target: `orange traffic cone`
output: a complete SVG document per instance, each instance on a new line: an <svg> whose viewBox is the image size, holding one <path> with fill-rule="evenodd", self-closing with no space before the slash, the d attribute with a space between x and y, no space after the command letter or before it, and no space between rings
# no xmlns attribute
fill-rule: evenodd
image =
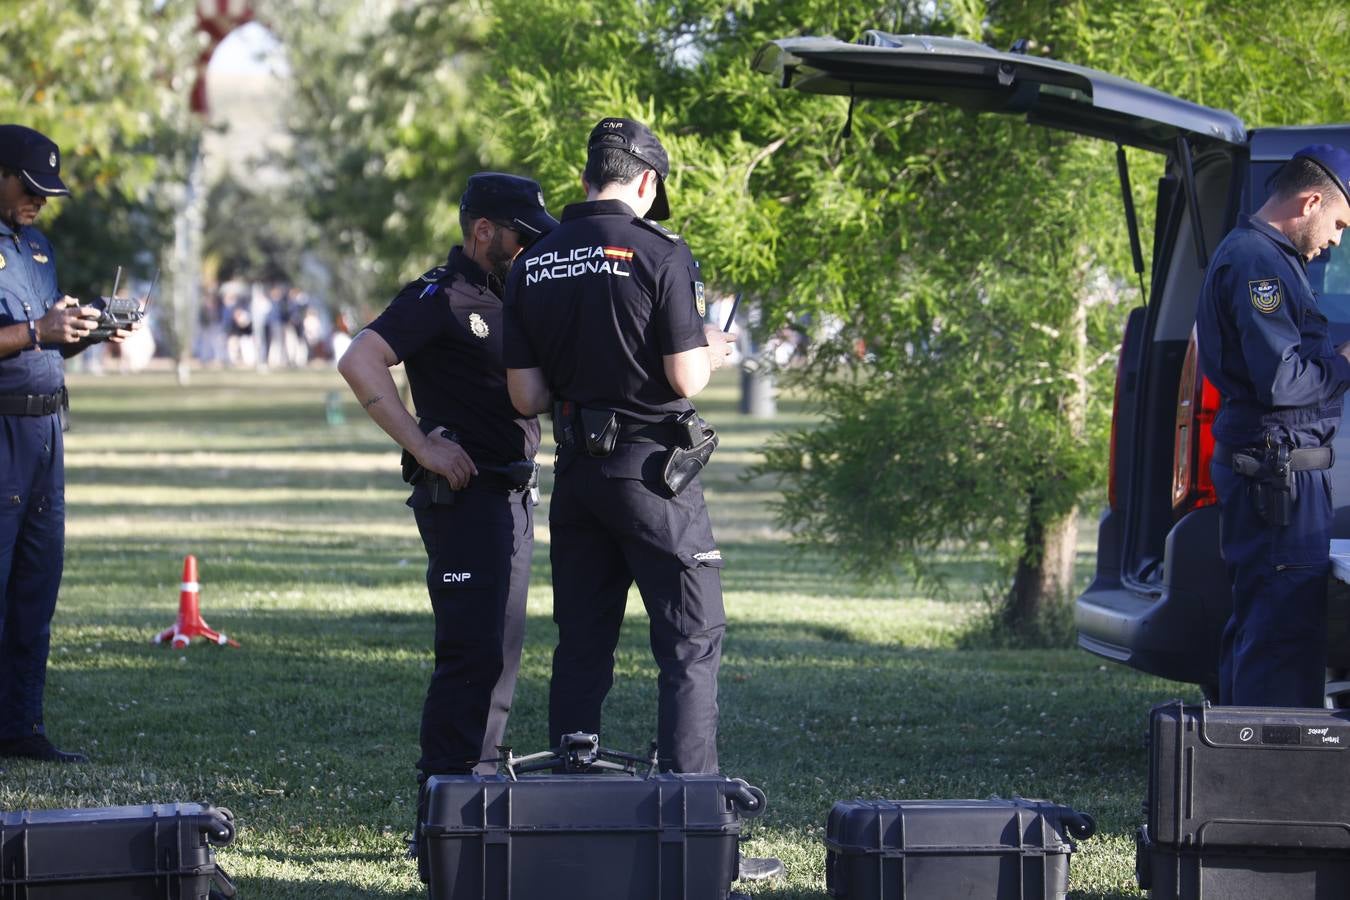
<svg viewBox="0 0 1350 900"><path fill-rule="evenodd" d="M173 648L179 649L186 648L194 637L204 637L222 646L227 645L238 648L239 644L222 633L218 633L209 627L202 618L199 607L197 561L194 555L185 556L178 617L175 625L159 633L154 639L154 643L159 644L169 640Z"/></svg>

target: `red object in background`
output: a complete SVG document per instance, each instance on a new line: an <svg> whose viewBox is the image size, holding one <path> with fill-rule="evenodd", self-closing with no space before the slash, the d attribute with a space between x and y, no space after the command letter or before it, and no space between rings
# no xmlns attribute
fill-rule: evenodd
<svg viewBox="0 0 1350 900"><path fill-rule="evenodd" d="M239 648L239 643L210 628L201 616L199 605L199 590L197 561L194 555L185 556L178 617L175 625L158 634L153 640L157 645L168 641L176 649L186 648L194 637L204 637L218 645Z"/></svg>
<svg viewBox="0 0 1350 900"><path fill-rule="evenodd" d="M230 32L241 25L254 20L255 16L252 0L197 0L198 28L208 36L208 44L199 57L196 77L191 96L191 110L204 116L207 111L206 76L207 67L216 48Z"/></svg>

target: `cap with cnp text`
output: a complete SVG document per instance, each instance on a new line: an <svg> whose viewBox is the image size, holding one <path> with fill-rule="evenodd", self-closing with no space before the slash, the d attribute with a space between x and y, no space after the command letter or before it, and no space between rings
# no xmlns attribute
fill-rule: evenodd
<svg viewBox="0 0 1350 900"><path fill-rule="evenodd" d="M2 124L0 128L0 166L18 173L32 192L44 196L70 195L70 191L60 177L60 154L58 146L43 134L25 126L14 124Z"/></svg>
<svg viewBox="0 0 1350 900"><path fill-rule="evenodd" d="M1302 158L1310 160L1326 172L1337 185L1348 203L1350 203L1350 190L1347 186L1350 182L1350 151L1328 144L1318 144L1305 147L1295 153L1293 159Z"/></svg>
<svg viewBox="0 0 1350 900"><path fill-rule="evenodd" d="M513 228L520 233L527 245L550 232L559 222L547 212L541 187L535 180L514 175L492 172L480 172L470 177L460 203L461 211L471 212Z"/></svg>
<svg viewBox="0 0 1350 900"><path fill-rule="evenodd" d="M670 210L665 185L665 181L669 173L669 158L663 146L647 126L632 119L610 117L601 120L593 129L588 140L588 152L598 149L617 149L625 152L656 171L657 177L657 186L655 198L646 218L659 221L669 218Z"/></svg>

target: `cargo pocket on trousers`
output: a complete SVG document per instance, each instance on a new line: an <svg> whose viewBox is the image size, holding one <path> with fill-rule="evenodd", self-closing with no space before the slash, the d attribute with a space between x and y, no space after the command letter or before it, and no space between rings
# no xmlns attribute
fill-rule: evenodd
<svg viewBox="0 0 1350 900"><path fill-rule="evenodd" d="M726 620L720 575L724 562L719 549L713 548L709 550L678 554L684 566L678 627L683 636L695 635L725 627Z"/></svg>

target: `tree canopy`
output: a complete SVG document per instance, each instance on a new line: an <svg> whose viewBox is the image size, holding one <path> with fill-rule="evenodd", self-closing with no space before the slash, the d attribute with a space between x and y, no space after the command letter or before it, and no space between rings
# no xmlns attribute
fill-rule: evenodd
<svg viewBox="0 0 1350 900"><path fill-rule="evenodd" d="M63 149L62 177L72 189L72 198L53 202L56 215L48 214L38 225L51 233L58 252L60 283L67 292L86 298L109 289L116 266L140 266L148 277L172 235L172 191L186 170L183 150L197 128L188 111L188 95L198 44L190 11L150 0L72 0L68 2L27 4L0 17L0 121L21 123L44 132Z"/></svg>

